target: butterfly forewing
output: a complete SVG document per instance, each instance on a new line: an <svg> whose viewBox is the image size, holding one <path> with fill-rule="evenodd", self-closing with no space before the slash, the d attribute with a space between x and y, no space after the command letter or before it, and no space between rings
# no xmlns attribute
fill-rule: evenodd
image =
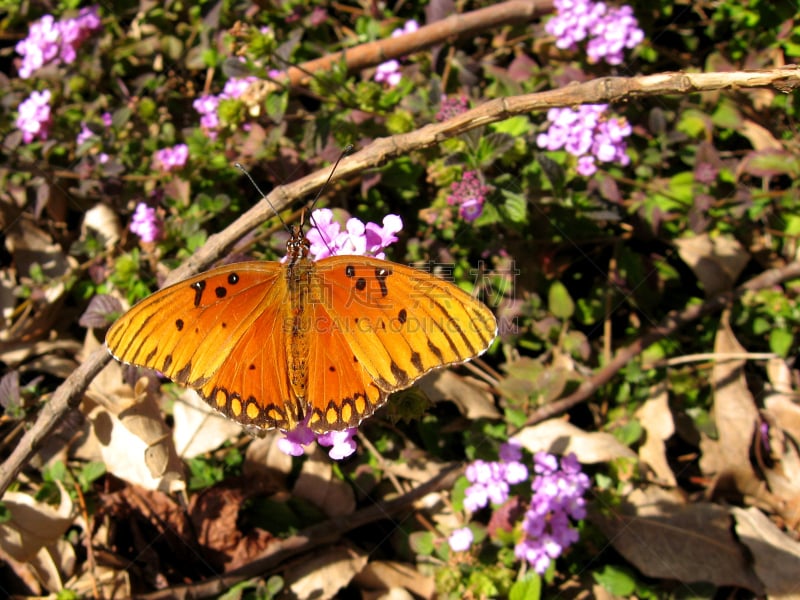
<svg viewBox="0 0 800 600"><path fill-rule="evenodd" d="M283 328L286 292L284 269L279 263L247 262L218 268L163 289L140 302L114 323L107 333L106 342L111 354L121 362L158 370L171 379L198 390L211 405L239 421L267 427L293 425L297 418L297 403L286 386L287 374ZM269 413L270 403L290 405L281 413ZM260 371L259 378L252 375L254 370ZM261 409L256 416L253 405Z"/></svg>
<svg viewBox="0 0 800 600"><path fill-rule="evenodd" d="M329 304L335 328L341 331L357 359L381 388L390 391L406 388L428 371L442 366L464 362L484 352L496 336L496 320L487 307L453 284L422 271L387 261L361 256L337 256L319 261L316 272L322 292L322 300Z"/></svg>

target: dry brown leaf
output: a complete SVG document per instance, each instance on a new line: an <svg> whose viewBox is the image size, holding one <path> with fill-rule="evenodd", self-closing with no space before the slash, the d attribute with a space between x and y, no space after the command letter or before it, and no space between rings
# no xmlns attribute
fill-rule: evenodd
<svg viewBox="0 0 800 600"><path fill-rule="evenodd" d="M727 509L719 505L701 502L686 505L680 494L652 486L642 490L635 490L627 497L625 502L611 514L605 514L596 505L590 512L590 520L598 526L618 552L648 577L670 579L686 583L710 582L718 586L738 586L759 594L763 593L763 586L750 567L745 550L738 544L731 531L731 517Z"/></svg>
<svg viewBox="0 0 800 600"><path fill-rule="evenodd" d="M417 385L432 402L451 401L457 405L462 415L471 420L480 418L495 419L501 416L494 404L493 396L486 388L485 384L475 379L459 376L447 369L435 371L422 379Z"/></svg>
<svg viewBox="0 0 800 600"><path fill-rule="evenodd" d="M746 383L743 367L744 360L726 360L715 363L712 372L713 400L712 412L718 435L717 441L703 436L700 444L702 455L700 465L703 472L717 477L723 486L731 483L742 493L757 494L761 484L750 463L750 449L759 415L753 398ZM744 353L745 349L740 345L731 329L729 321L729 310L722 315L715 339L714 352L718 354Z"/></svg>
<svg viewBox="0 0 800 600"><path fill-rule="evenodd" d="M4 323L4 327L0 329L0 341L4 341L8 339L8 321L13 317L18 300L15 290L17 285L16 279L9 268L5 268L0 271L0 308Z"/></svg>
<svg viewBox="0 0 800 600"><path fill-rule="evenodd" d="M0 525L0 546L4 552L16 560L24 562L32 560L42 548L55 544L73 522L73 502L60 483L55 481L61 493L60 503L58 507L35 500L32 496L23 493L10 491L4 495L3 501L10 516L9 520Z"/></svg>
<svg viewBox="0 0 800 600"><path fill-rule="evenodd" d="M712 297L721 292L732 288L750 258L746 250L734 237L723 235L713 237L703 234L679 239L674 242L681 258L692 270L702 285L707 297Z"/></svg>
<svg viewBox="0 0 800 600"><path fill-rule="evenodd" d="M794 439L796 443L800 444L800 406L794 401L799 398L792 386L792 377L791 370L784 359L771 359L766 366L770 385L764 396L764 407L772 417L772 425L777 425Z"/></svg>
<svg viewBox="0 0 800 600"><path fill-rule="evenodd" d="M787 522L787 526L793 530L797 529L800 522L800 454L796 440L791 439L776 421L769 429L770 459L759 466L766 480L770 494L762 493L759 498L768 503L772 511L780 515Z"/></svg>
<svg viewBox="0 0 800 600"><path fill-rule="evenodd" d="M40 550L35 556L28 560L28 564L35 572L39 581L43 584L46 589L53 591L62 590L64 586L62 574L69 576L74 572L76 557L74 547L64 539L59 539L54 543Z"/></svg>
<svg viewBox="0 0 800 600"><path fill-rule="evenodd" d="M413 565L392 561L376 561L368 563L361 572L357 574L354 580L362 589L388 592L397 588L404 588L418 597L427 598L433 598L435 594L435 582L432 576L426 576L419 572Z"/></svg>
<svg viewBox="0 0 800 600"><path fill-rule="evenodd" d="M580 463L591 464L605 462L619 458L636 458L636 454L629 448L620 443L613 435L603 432L587 432L561 419L551 419L531 427L525 428L512 437L532 453L544 451L560 455L575 453Z"/></svg>
<svg viewBox="0 0 800 600"><path fill-rule="evenodd" d="M27 276L34 264L40 267L45 280L50 283L43 289L45 303L52 306L62 295L66 288L67 277L78 265L76 260L65 253L59 244L54 243L51 236L25 217L15 220L5 232L7 249L14 257L14 262L20 277Z"/></svg>
<svg viewBox="0 0 800 600"><path fill-rule="evenodd" d="M675 487L677 482L667 459L665 441L673 435L675 428L672 414L669 407L667 387L665 383L655 385L651 390L651 397L636 411L635 415L646 432L645 442L639 447L639 457L641 461L649 466L660 484L671 487Z"/></svg>
<svg viewBox="0 0 800 600"><path fill-rule="evenodd" d="M410 593L404 588L395 587L385 591L366 592L362 592L361 596L362 600L415 600L415 596Z"/></svg>
<svg viewBox="0 0 800 600"><path fill-rule="evenodd" d="M177 454L184 459L190 459L216 449L225 442L238 436L242 431L242 427L211 408L208 404L199 397L196 391L189 389L184 389L173 405L173 414L174 420L173 437Z"/></svg>
<svg viewBox="0 0 800 600"><path fill-rule="evenodd" d="M18 562L4 552L0 546L0 559L5 567L14 573L15 576L34 594L38 596L42 595L43 589L38 574L32 565L28 562Z"/></svg>
<svg viewBox="0 0 800 600"><path fill-rule="evenodd" d="M96 589L100 589L100 597L109 600L124 599L132 597L132 591L130 581L130 571L108 567L103 565L96 565L90 569L87 561L82 564L83 570L79 575L67 581L66 587L80 598L88 598L93 597Z"/></svg>
<svg viewBox="0 0 800 600"><path fill-rule="evenodd" d="M263 481L253 481L243 478L233 478L205 490L191 499L190 512L199 543L208 551L207 559L217 568L229 571L248 563L261 554L274 538L270 533L261 529L251 527L245 532L241 531L238 525L240 511L244 502L252 497L270 492Z"/></svg>
<svg viewBox="0 0 800 600"><path fill-rule="evenodd" d="M113 250L119 241L122 230L118 214L106 204L99 203L86 211L81 227L81 236L84 241L90 232L100 241L107 250Z"/></svg>
<svg viewBox="0 0 800 600"><path fill-rule="evenodd" d="M162 483L159 477L154 477L145 464L144 459L145 452L148 446L145 442L125 428L117 418L108 411L98 405L88 416L94 434L100 443L99 447L101 459L106 465L108 471L121 479L151 490L159 489Z"/></svg>
<svg viewBox="0 0 800 600"><path fill-rule="evenodd" d="M783 149L783 144L778 140L774 136L770 131L757 123L749 119L743 119L740 124L739 133L748 139L755 150Z"/></svg>
<svg viewBox="0 0 800 600"><path fill-rule="evenodd" d="M293 495L307 500L319 508L329 517L333 517L351 514L355 510L356 502L352 488L345 482L337 478L334 474L332 466L326 454L317 447L303 464L300 474L293 490Z"/></svg>
<svg viewBox="0 0 800 600"><path fill-rule="evenodd" d="M337 592L348 585L355 575L361 571L367 563L368 558L365 554L344 546L336 546L323 550L319 550L312 556L308 556L304 561L296 563L286 571L284 577L290 597L301 599L312 598L316 600L323 600L336 597Z"/></svg>
<svg viewBox="0 0 800 600"><path fill-rule="evenodd" d="M274 482L276 489L284 487L287 478L292 468L292 457L281 451L278 447L276 441L283 435L276 431L267 431L263 437L254 439L247 447L242 469L245 477L252 478Z"/></svg>
<svg viewBox="0 0 800 600"><path fill-rule="evenodd" d="M128 386L120 383L121 369L112 361L92 382L85 396L98 405L90 411L93 434L100 443L99 452L109 471L131 483L136 483L147 489L159 489L170 493L185 490L184 467L175 449L170 430L166 425L154 395L148 388L148 378L140 378L132 394ZM92 342L88 336L85 343L88 347Z"/></svg>
<svg viewBox="0 0 800 600"><path fill-rule="evenodd" d="M736 532L741 543L747 546L752 556L754 570L764 585L766 593L770 599L795 600L800 599L800 583L797 578L800 571L800 543L792 539L782 531L766 516L758 509L753 507L746 509L735 507L731 508L736 524Z"/></svg>

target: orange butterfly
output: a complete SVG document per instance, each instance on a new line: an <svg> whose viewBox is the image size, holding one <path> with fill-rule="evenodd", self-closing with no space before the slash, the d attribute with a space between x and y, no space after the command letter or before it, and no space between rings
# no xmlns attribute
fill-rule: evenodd
<svg viewBox="0 0 800 600"><path fill-rule="evenodd" d="M193 388L213 407L239 423L265 429L278 428L289 432L304 422L317 433L353 428L387 401L389 393L409 387L424 374L439 367L463 362L484 353L497 334L496 318L487 307L456 286L421 270L375 258L360 256L332 256L316 261L309 258L309 245L301 226L293 226L285 262L245 262L219 267L156 292L133 307L112 325L105 339L111 355L121 362L158 370L177 383Z"/></svg>

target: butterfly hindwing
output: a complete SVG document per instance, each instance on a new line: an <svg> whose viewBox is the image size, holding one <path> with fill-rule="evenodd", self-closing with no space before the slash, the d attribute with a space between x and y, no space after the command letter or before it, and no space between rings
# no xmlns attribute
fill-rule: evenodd
<svg viewBox="0 0 800 600"><path fill-rule="evenodd" d="M309 336L308 377L307 397L310 411L309 427L317 431L340 430L356 426L386 401L388 394L375 383L369 372L354 353L347 339L334 325L335 319L323 303L311 303L309 307L313 325Z"/></svg>

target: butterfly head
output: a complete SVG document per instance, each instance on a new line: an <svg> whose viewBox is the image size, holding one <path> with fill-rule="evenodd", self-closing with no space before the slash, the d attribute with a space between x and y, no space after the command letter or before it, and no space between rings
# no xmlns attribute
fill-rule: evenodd
<svg viewBox="0 0 800 600"><path fill-rule="evenodd" d="M302 223L299 225L293 225L291 229L291 235L287 245L287 256L290 263L293 264L299 260L307 258L309 253L310 243L305 236L303 229Z"/></svg>

